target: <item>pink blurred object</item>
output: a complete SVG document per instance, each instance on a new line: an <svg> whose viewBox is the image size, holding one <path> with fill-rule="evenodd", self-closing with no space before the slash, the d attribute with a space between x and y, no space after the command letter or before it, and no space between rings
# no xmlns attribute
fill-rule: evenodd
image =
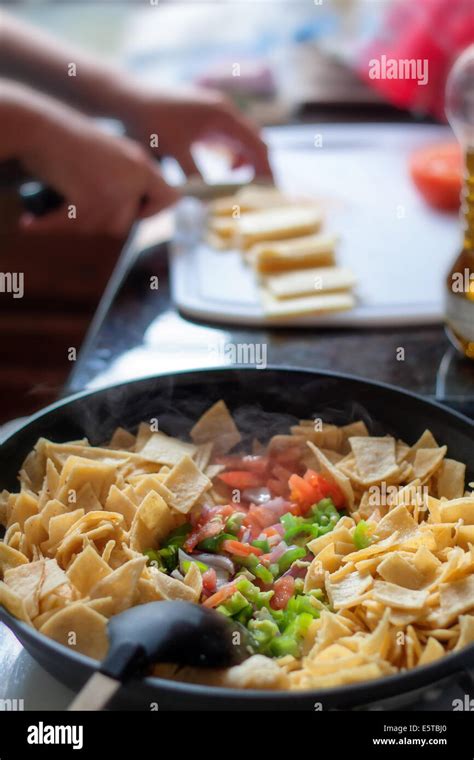
<svg viewBox="0 0 474 760"><path fill-rule="evenodd" d="M245 60L241 62L223 62L215 66L197 78L198 85L219 90L233 95L270 96L275 93L275 81L271 70L268 65L260 61L250 60Z"/></svg>
<svg viewBox="0 0 474 760"><path fill-rule="evenodd" d="M363 51L357 66L359 75L393 105L422 113L428 113L445 122L444 95L446 79L453 62L464 49L474 41L474 0L396 0L388 11L380 33ZM415 76L399 76L392 79L388 74L390 68L400 71L405 61L413 61L413 71L418 71ZM374 61L381 61L381 76L374 76ZM423 65L427 65L427 80L424 84Z"/></svg>

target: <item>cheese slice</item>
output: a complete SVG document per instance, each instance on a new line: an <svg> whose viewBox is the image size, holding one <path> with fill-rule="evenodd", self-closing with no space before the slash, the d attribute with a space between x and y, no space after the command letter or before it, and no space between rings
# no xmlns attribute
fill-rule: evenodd
<svg viewBox="0 0 474 760"><path fill-rule="evenodd" d="M349 269L341 267L318 267L270 275L263 278L263 283L272 295L279 299L307 295L316 295L322 292L340 291L350 289L355 283L355 277Z"/></svg>
<svg viewBox="0 0 474 760"><path fill-rule="evenodd" d="M209 231L212 235L216 236L224 241L229 241L234 237L236 230L236 220L231 217L218 217L209 220Z"/></svg>
<svg viewBox="0 0 474 760"><path fill-rule="evenodd" d="M261 297L263 309L266 316L278 318L281 317L293 316L349 310L355 306L355 298L349 293L337 293L308 296L294 298L276 299L269 292L261 289Z"/></svg>
<svg viewBox="0 0 474 760"><path fill-rule="evenodd" d="M232 216L237 208L242 212L258 210L278 206L293 205L296 201L288 197L283 194L273 186L257 185L249 185L242 188L233 195L217 198L209 203L209 212L215 216Z"/></svg>
<svg viewBox="0 0 474 760"><path fill-rule="evenodd" d="M331 266L336 262L334 253L337 240L334 235L325 235L313 234L283 241L266 242L258 243L249 249L247 255L248 260L257 271L263 274L298 269L321 266Z"/></svg>
<svg viewBox="0 0 474 760"><path fill-rule="evenodd" d="M294 207L276 207L272 209L248 213L236 220L237 240L240 246L245 249L258 242L267 241L282 240L315 233L320 227L322 219L320 212L314 208Z"/></svg>

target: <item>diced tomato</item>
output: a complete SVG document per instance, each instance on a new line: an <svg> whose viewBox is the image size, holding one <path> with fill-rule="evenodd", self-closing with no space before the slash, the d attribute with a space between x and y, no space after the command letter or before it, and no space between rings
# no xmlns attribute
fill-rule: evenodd
<svg viewBox="0 0 474 760"><path fill-rule="evenodd" d="M410 174L415 185L424 198L426 202L435 208L443 210L458 210L460 203L460 195L462 184L462 153L458 144L453 142L434 145L415 151L410 158Z"/></svg>
<svg viewBox="0 0 474 760"><path fill-rule="evenodd" d="M259 487L264 485L264 481L262 475L243 470L235 470L222 473L218 475L219 479L230 487L235 489L242 490L249 488Z"/></svg>
<svg viewBox="0 0 474 760"><path fill-rule="evenodd" d="M231 554L242 557L246 557L252 554L258 555L262 555L262 550L249 544L245 544L239 541L235 540L227 539L222 544L222 548Z"/></svg>
<svg viewBox="0 0 474 760"><path fill-rule="evenodd" d="M304 479L311 484L315 491L315 501L316 503L322 499L328 497L330 497L337 508L342 507L346 501L343 493L337 483L329 481L328 479L310 469L309 468L305 474Z"/></svg>
<svg viewBox="0 0 474 760"><path fill-rule="evenodd" d="M227 469L237 471L247 471L262 475L267 472L269 464L269 458L264 456L256 456L252 455L241 457L229 455L227 456L218 457L215 461L219 464L223 464Z"/></svg>
<svg viewBox="0 0 474 760"><path fill-rule="evenodd" d="M203 591L209 594L215 593L217 581L217 576L216 572L214 568L208 568L202 575Z"/></svg>
<svg viewBox="0 0 474 760"><path fill-rule="evenodd" d="M289 576L283 576L276 581L273 587L274 591L274 594L270 602L271 607L276 610L286 609L289 599L293 596L295 587L295 581L293 577Z"/></svg>
<svg viewBox="0 0 474 760"><path fill-rule="evenodd" d="M213 537L223 531L224 526L222 521L216 519L205 523L204 525L198 525L190 534L184 544L183 547L185 551L190 552L194 549L196 545L205 539Z"/></svg>
<svg viewBox="0 0 474 760"><path fill-rule="evenodd" d="M291 492L291 498L297 502L303 513L309 509L309 507L327 497L332 499L336 508L342 507L346 501L343 493L339 486L334 482L330 482L329 480L309 468L302 479L299 475L292 475L289 481Z"/></svg>
<svg viewBox="0 0 474 760"><path fill-rule="evenodd" d="M223 517L226 518L230 517L236 510L235 506L229 504L217 508L217 514L218 514Z"/></svg>
<svg viewBox="0 0 474 760"><path fill-rule="evenodd" d="M236 591L236 586L235 582L232 582L223 586L215 593L203 602L203 605L209 607L215 607L219 605L223 602L229 597Z"/></svg>
<svg viewBox="0 0 474 760"><path fill-rule="evenodd" d="M315 502L315 490L309 482L297 474L293 474L289 479L290 495L291 500L297 502L302 506L308 508Z"/></svg>

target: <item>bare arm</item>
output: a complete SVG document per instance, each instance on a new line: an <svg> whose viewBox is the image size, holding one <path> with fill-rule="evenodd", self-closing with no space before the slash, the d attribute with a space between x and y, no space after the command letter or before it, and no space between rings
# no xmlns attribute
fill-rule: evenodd
<svg viewBox="0 0 474 760"><path fill-rule="evenodd" d="M125 137L110 136L99 129L91 119L57 100L19 84L0 79L0 160L17 159L29 173L52 187L67 199L62 207L39 219L23 217L22 224L32 230L61 230L73 228L87 232L106 232L119 237L126 233L134 219L154 214L177 200L177 193L165 183L153 158L137 143ZM73 217L67 213L74 207Z"/></svg>
<svg viewBox="0 0 474 760"><path fill-rule="evenodd" d="M133 83L127 74L72 46L66 45L56 39L32 27L22 23L0 10L0 76L12 78L48 93L92 115L114 115L121 118L127 99L133 90Z"/></svg>
<svg viewBox="0 0 474 760"><path fill-rule="evenodd" d="M148 151L153 151L157 136L159 144L158 155L172 155L180 164L185 174L189 176L198 172L191 153L192 145L199 141L208 140L227 145L235 166L248 163L253 166L257 175L271 177L266 147L254 125L250 123L221 95L200 90L173 91L151 90L133 79L128 73L110 66L81 51L65 45L31 27L16 21L0 10L0 76L10 77L47 92L91 115L115 117L123 122L129 134L143 144Z"/></svg>

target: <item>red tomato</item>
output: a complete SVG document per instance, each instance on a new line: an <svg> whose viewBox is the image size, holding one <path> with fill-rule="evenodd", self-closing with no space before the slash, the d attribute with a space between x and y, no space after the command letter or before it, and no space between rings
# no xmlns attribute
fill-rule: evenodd
<svg viewBox="0 0 474 760"><path fill-rule="evenodd" d="M315 502L315 490L309 482L297 474L293 474L289 479L290 495L291 500L297 502L300 506L308 508Z"/></svg>
<svg viewBox="0 0 474 760"><path fill-rule="evenodd" d="M240 490L244 490L248 488L259 487L265 485L261 475L244 470L235 470L222 473L218 475L218 478L225 483L231 488Z"/></svg>
<svg viewBox="0 0 474 760"><path fill-rule="evenodd" d="M293 596L295 587L295 579L290 576L284 576L275 581L273 588L274 590L274 594L270 601L271 607L276 610L285 609L288 603L289 599Z"/></svg>
<svg viewBox="0 0 474 760"><path fill-rule="evenodd" d="M217 576L216 572L214 568L208 568L202 575L203 591L209 594L215 593L217 581Z"/></svg>
<svg viewBox="0 0 474 760"><path fill-rule="evenodd" d="M289 481L291 492L291 499L297 502L302 512L306 511L314 504L318 503L323 498L330 497L337 508L342 507L345 501L344 494L336 483L329 480L309 468L302 479L299 475L292 475ZM294 510L290 510L295 514Z"/></svg>
<svg viewBox="0 0 474 760"><path fill-rule="evenodd" d="M213 537L222 532L224 526L221 520L213 520L202 525L198 525L190 534L184 544L183 547L186 552L191 552L199 542L200 543L204 539Z"/></svg>
<svg viewBox="0 0 474 760"><path fill-rule="evenodd" d="M462 176L463 170L461 149L457 143L443 143L418 150L411 155L409 167L413 182L424 198L427 203L437 209L444 210L458 210L460 203L460 195L462 184Z"/></svg>
<svg viewBox="0 0 474 760"><path fill-rule="evenodd" d="M315 503L319 502L322 499L327 497L331 498L336 508L342 507L346 501L343 493L339 486L334 482L329 481L328 479L310 469L309 468L305 474L304 479L310 483L314 489L315 495Z"/></svg>

